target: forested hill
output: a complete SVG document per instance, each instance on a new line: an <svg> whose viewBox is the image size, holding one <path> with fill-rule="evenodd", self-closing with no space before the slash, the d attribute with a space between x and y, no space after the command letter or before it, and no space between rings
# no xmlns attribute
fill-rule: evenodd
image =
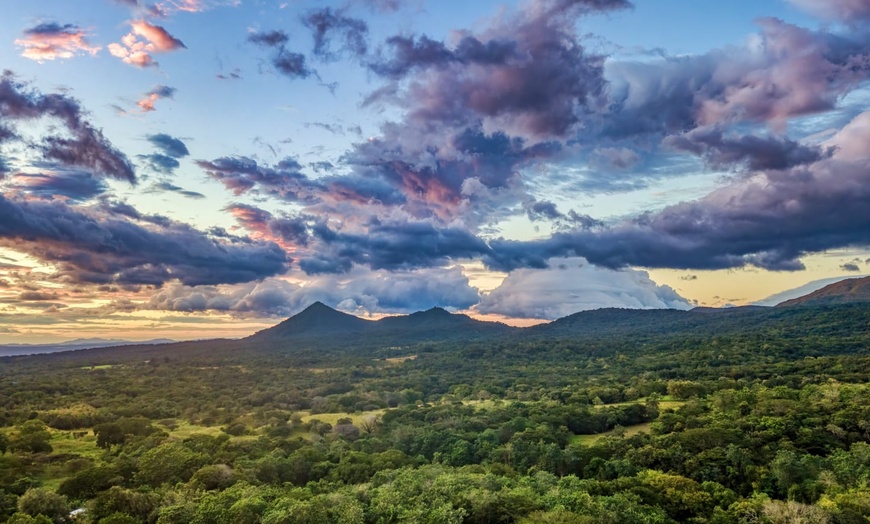
<svg viewBox="0 0 870 524"><path fill-rule="evenodd" d="M582 312L530 328L516 328L493 322L484 322L437 308L411 314L370 321L339 312L319 302L275 326L240 340L208 340L156 345L148 344L121 347L99 348L58 353L55 358L65 360L86 356L121 360L158 358L184 355L197 359L243 358L263 353L276 353L314 361L338 354L346 354L361 358L384 357L412 349L451 350L458 343L501 345L552 340L597 341L608 340L629 343L644 343L680 338L707 338L712 336L785 334L789 338L828 336L834 334L842 338L853 332L856 336L870 332L870 301L782 307L697 308L689 311L665 310L602 309Z"/></svg>
<svg viewBox="0 0 870 524"><path fill-rule="evenodd" d="M809 294L780 303L776 307L841 304L850 303L870 303L870 277L864 277L862 278L853 278L844 280L831 284Z"/></svg>

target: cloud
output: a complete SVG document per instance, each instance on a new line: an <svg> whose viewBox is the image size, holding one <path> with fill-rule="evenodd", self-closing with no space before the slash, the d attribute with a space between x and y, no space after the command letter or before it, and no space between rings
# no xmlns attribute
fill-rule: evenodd
<svg viewBox="0 0 870 524"><path fill-rule="evenodd" d="M42 94L17 81L11 73L0 74L0 115L6 122L27 121L48 117L58 120L64 124L69 134L65 136L50 135L43 138L41 143L35 145L36 150L47 160L57 162L68 167L88 168L98 174L135 183L136 177L132 166L126 156L111 145L101 132L84 119L83 111L77 100L62 94Z"/></svg>
<svg viewBox="0 0 870 524"><path fill-rule="evenodd" d="M102 47L90 45L87 39L87 33L76 25L70 24L61 25L55 22L45 22L24 31L22 38L16 39L14 44L24 48L21 56L40 62L50 60L71 58L77 54L87 53L94 57Z"/></svg>
<svg viewBox="0 0 870 524"><path fill-rule="evenodd" d="M747 135L737 136L724 136L721 130L714 128L698 128L681 135L671 135L664 140L664 145L676 150L689 152L702 157L709 166L716 168L726 168L743 165L751 171L773 169L781 170L816 162L833 154L833 149L823 150L819 146L804 145L784 137Z"/></svg>
<svg viewBox="0 0 870 524"><path fill-rule="evenodd" d="M153 295L146 307L152 309L190 312L199 311L221 311L244 315L284 317L297 313L314 302L320 301L342 310L361 315L384 313L408 313L427 309L436 306L460 309L468 308L478 301L479 295L458 268L390 272L384 271L371 271L356 267L345 280L328 277L306 278L305 287L275 278L267 279L262 282L230 286L184 286L176 283L168 285Z"/></svg>
<svg viewBox="0 0 870 524"><path fill-rule="evenodd" d="M865 168L870 156L865 146L870 136L870 112L860 114L822 146L835 149L832 155L807 166L797 166L790 169L756 173L715 190L701 199L681 203L597 230L556 233L549 239L527 242L496 240L489 242L493 253L486 261L493 268L546 267L546 259L557 256L583 256L591 263L612 268L634 266L691 269L721 269L751 265L772 270L803 270L799 259L803 254L842 247L870 245L870 216L866 212L870 199L870 172Z"/></svg>
<svg viewBox="0 0 870 524"><path fill-rule="evenodd" d="M378 12L385 13L398 11L402 5L402 0L362 0L365 5Z"/></svg>
<svg viewBox="0 0 870 524"><path fill-rule="evenodd" d="M56 196L62 196L74 201L82 201L91 199L105 192L107 188L103 180L86 171L82 171L58 169L49 169L39 173L17 173L10 178L9 187L20 191L24 191L33 196L52 198Z"/></svg>
<svg viewBox="0 0 870 524"><path fill-rule="evenodd" d="M311 217L302 216L298 217L276 217L264 210L256 207L244 204L234 204L225 208L237 221L243 227L254 234L254 237L274 241L286 249L292 250L299 246L307 246L310 238L310 229L315 220Z"/></svg>
<svg viewBox="0 0 870 524"><path fill-rule="evenodd" d="M521 11L500 17L481 33L460 32L455 47L424 37L395 36L387 40L387 50L371 62L369 67L375 73L395 81L411 76L406 88L396 84L392 89L398 102L408 110L410 119L431 122L471 122L481 120L485 129L499 129L512 134L538 140L567 137L581 121L582 116L601 107L606 89L603 73L604 56L588 53L574 29L579 18L593 11L630 7L630 3L622 1L540 1L526 5Z"/></svg>
<svg viewBox="0 0 870 524"><path fill-rule="evenodd" d="M59 299L60 295L54 292L32 291L25 291L18 295L18 300L25 301L54 301Z"/></svg>
<svg viewBox="0 0 870 524"><path fill-rule="evenodd" d="M146 138L150 143L159 149L164 154L174 158L182 158L189 155L189 150L183 141L164 133L160 133L151 135Z"/></svg>
<svg viewBox="0 0 870 524"><path fill-rule="evenodd" d="M137 106L140 108L141 112L150 112L155 110L155 104L159 99L166 98L172 98L177 90L172 87L162 85L158 85L149 91L137 102Z"/></svg>
<svg viewBox="0 0 870 524"><path fill-rule="evenodd" d="M347 273L355 264L377 269L398 270L443 266L460 259L472 259L490 251L485 242L465 229L457 227L436 227L429 221L372 222L365 233L347 233L330 229L325 223L318 224L312 229L319 242L316 252L299 259L299 267L309 274Z"/></svg>
<svg viewBox="0 0 870 524"><path fill-rule="evenodd" d="M248 36L248 41L255 44L266 47L282 47L289 41L289 37L285 32L277 30L270 30L272 31L254 32Z"/></svg>
<svg viewBox="0 0 870 524"><path fill-rule="evenodd" d="M316 72L306 66L306 59L303 54L294 52L287 50L285 46L290 38L283 31L273 30L274 31L258 32L253 33L248 36L248 41L259 46L273 49L274 52L270 60L274 68L283 75L295 79L299 79L306 78L313 75L317 76Z"/></svg>
<svg viewBox="0 0 870 524"><path fill-rule="evenodd" d="M537 161L553 156L562 148L559 144L550 142L530 145L521 138L512 137L500 132L488 134L476 126L455 131L444 129L435 134L400 125L386 125L382 128L383 136L358 144L342 160L353 168L358 178L385 180L404 195L404 209L418 218L437 216L448 221L459 213L469 210L464 201L483 209L487 203L480 201L501 192L511 192L517 186L520 169ZM482 191L472 191L477 185Z"/></svg>
<svg viewBox="0 0 870 524"><path fill-rule="evenodd" d="M286 158L273 167L261 166L254 160L246 157L224 157L210 161L200 160L196 162L211 177L219 181L236 195L240 195L254 191L289 202L313 201L314 193L319 187L300 171L302 167L294 158Z"/></svg>
<svg viewBox="0 0 870 524"><path fill-rule="evenodd" d="M668 286L660 286L651 280L646 272L628 269L617 271L590 266L584 259L575 257L548 260L549 269L519 269L510 273L500 285L490 293L483 296L476 309L482 313L490 313L523 318L556 319L581 311L609 307L615 308L648 309L668 308L677 309L691 309L689 302Z"/></svg>
<svg viewBox="0 0 870 524"><path fill-rule="evenodd" d="M159 286L175 280L187 285L238 283L256 280L284 272L288 262L285 253L277 245L224 234L220 236L208 235L189 226L161 217L137 220L129 215L138 215L134 209L128 209L125 214L117 214L108 207L88 207L72 206L60 201L16 201L0 194L0 247L14 248L56 268L56 278L71 283L146 285Z"/></svg>
<svg viewBox="0 0 870 524"><path fill-rule="evenodd" d="M140 155L136 156L138 158L146 163L147 167L156 172L167 174L173 173L180 165L179 161L172 157L163 154L155 153L156 154Z"/></svg>
<svg viewBox="0 0 870 524"><path fill-rule="evenodd" d="M626 170L635 167L641 160L640 155L633 150L625 147L599 147L594 150L589 164L599 169L614 170Z"/></svg>
<svg viewBox="0 0 870 524"><path fill-rule="evenodd" d="M348 17L327 7L323 8L310 10L302 19L303 25L311 30L314 43L313 53L318 57L324 60L336 60L344 51L356 57L362 57L367 53L368 45L368 26L364 21ZM340 44L337 49L333 49L332 45L334 37L340 39Z"/></svg>
<svg viewBox="0 0 870 524"><path fill-rule="evenodd" d="M865 0L787 0L791 3L809 12L831 20L837 20L849 23L853 23L867 21L870 17L870 4Z"/></svg>
<svg viewBox="0 0 870 524"><path fill-rule="evenodd" d="M164 133L159 133L145 137L160 152L146 155L138 155L138 158L144 161L150 169L156 172L166 174L172 174L180 165L179 159L189 155L189 151L183 141Z"/></svg>
<svg viewBox="0 0 870 524"><path fill-rule="evenodd" d="M184 189L180 187L165 181L161 181L154 184L148 192L169 192L176 193L189 198L199 200L207 198L201 193Z"/></svg>
<svg viewBox="0 0 870 524"><path fill-rule="evenodd" d="M608 110L600 115L600 125L594 118L587 122L588 134L616 138L637 137L646 134L681 134L700 126L765 124L782 131L789 119L831 110L844 95L859 86L870 75L870 55L866 36L862 33L813 31L795 26L774 18L761 18L757 22L761 30L743 46L713 50L704 54L639 61L608 60L605 75L609 82Z"/></svg>
<svg viewBox="0 0 870 524"><path fill-rule="evenodd" d="M841 265L840 268L841 269L845 271L853 272L857 272L861 271L860 267L856 264L852 262L848 262Z"/></svg>
<svg viewBox="0 0 870 524"><path fill-rule="evenodd" d="M131 32L123 37L121 43L113 43L108 46L110 53L114 56L122 59L125 63L139 67L157 66L158 64L153 58L152 53L164 53L186 48L182 41L171 35L167 30L160 26L151 24L144 20L135 20L130 22Z"/></svg>

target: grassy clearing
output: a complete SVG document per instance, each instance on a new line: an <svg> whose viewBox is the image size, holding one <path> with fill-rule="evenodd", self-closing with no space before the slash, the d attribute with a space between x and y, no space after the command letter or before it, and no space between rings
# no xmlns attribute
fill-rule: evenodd
<svg viewBox="0 0 870 524"><path fill-rule="evenodd" d="M586 446L590 446L594 444L604 437L616 435L617 429L602 433L589 435L576 435L572 437L570 442L573 444L580 444ZM650 429L650 423L642 423L621 428L625 437L629 437L641 433L649 433Z"/></svg>
<svg viewBox="0 0 870 524"><path fill-rule="evenodd" d="M412 361L417 359L417 355L409 355L410 356L384 358L384 361L391 364L400 364L406 361Z"/></svg>
<svg viewBox="0 0 870 524"><path fill-rule="evenodd" d="M387 411L386 409L382 409L378 410L374 410L361 413L347 414L349 413L322 413L314 414L304 411L297 412L301 415L301 419L304 424L314 419L333 425L337 424L338 420L344 418L350 418L353 424L358 425L367 417L372 416L377 416L381 415Z"/></svg>
<svg viewBox="0 0 870 524"><path fill-rule="evenodd" d="M79 368L79 369L86 370L93 370L110 369L116 366L109 364L103 364L105 365L100 365L84 366Z"/></svg>
<svg viewBox="0 0 870 524"><path fill-rule="evenodd" d="M52 446L54 454L71 454L94 460L98 459L103 452L96 444L96 437L92 430L63 431L50 429L51 436L50 445Z"/></svg>
<svg viewBox="0 0 870 524"><path fill-rule="evenodd" d="M178 420L172 429L162 425L162 427L169 433L170 437L174 439L183 440L192 436L200 434L208 435L213 437L218 436L221 432L221 426L202 426L191 424L182 420Z"/></svg>

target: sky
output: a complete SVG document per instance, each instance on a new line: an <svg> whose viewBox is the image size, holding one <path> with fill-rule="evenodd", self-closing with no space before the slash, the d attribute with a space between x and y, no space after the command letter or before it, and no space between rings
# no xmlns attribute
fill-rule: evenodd
<svg viewBox="0 0 870 524"><path fill-rule="evenodd" d="M244 336L274 324L317 301L369 319L439 306L480 318L527 325L598 307L681 308L746 305L818 283L870 273L870 0L525 0L521 1L383 0L306 1L226 0L0 0L0 343L44 343L78 338L189 339Z"/></svg>

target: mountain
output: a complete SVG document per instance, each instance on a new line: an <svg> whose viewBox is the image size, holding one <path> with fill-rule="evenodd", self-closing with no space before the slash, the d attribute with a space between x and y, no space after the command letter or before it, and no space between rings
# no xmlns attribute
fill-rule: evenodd
<svg viewBox="0 0 870 524"><path fill-rule="evenodd" d="M435 307L428 310L405 315L382 318L376 322L376 332L382 335L403 335L418 339L424 338L439 340L469 339L487 337L498 337L521 331L520 327L516 328L497 322L489 322L477 320L463 314L453 314L441 308Z"/></svg>
<svg viewBox="0 0 870 524"><path fill-rule="evenodd" d="M268 344L273 347L298 347L316 345L320 347L386 347L416 344L431 341L465 340L502 336L521 330L500 323L479 321L462 314L453 314L439 307L406 315L386 317L376 321L366 320L337 311L317 301L304 310L273 327L256 333L243 340L261 345Z"/></svg>
<svg viewBox="0 0 870 524"><path fill-rule="evenodd" d="M313 337L364 333L370 330L373 323L355 316L340 312L318 301L314 303L301 312L274 326L256 333L246 339L264 340L273 339L284 339L298 337Z"/></svg>
<svg viewBox="0 0 870 524"><path fill-rule="evenodd" d="M580 312L561 318L550 323L534 326L525 330L530 336L554 338L577 337L643 336L671 335L677 333L687 334L698 331L729 331L736 327L752 325L763 321L767 318L766 311L772 309L755 306L745 306L732 308L696 308L691 310L661 309L627 309L607 308Z"/></svg>
<svg viewBox="0 0 870 524"><path fill-rule="evenodd" d="M803 296L782 302L775 307L781 307L814 305L818 306L866 302L870 302L870 277L846 279L826 286L818 290Z"/></svg>

